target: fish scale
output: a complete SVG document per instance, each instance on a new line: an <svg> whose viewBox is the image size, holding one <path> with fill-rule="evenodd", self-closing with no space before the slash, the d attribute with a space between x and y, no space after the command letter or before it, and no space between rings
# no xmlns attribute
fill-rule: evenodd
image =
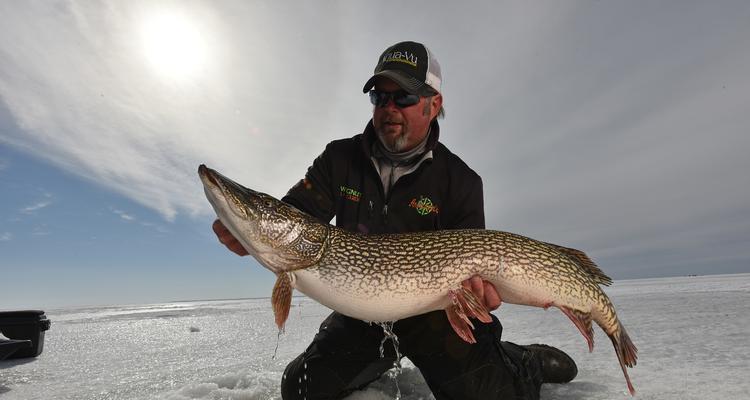
<svg viewBox="0 0 750 400"><path fill-rule="evenodd" d="M202 165L199 171L206 195L221 221L259 263L278 275L272 298L276 322L281 330L288 316L293 288L326 306L348 316L370 322L389 322L432 311L444 309L453 328L460 337L470 343L474 342L472 317L484 322L492 321L488 311L472 292L462 287L462 281L477 275L494 285L503 302L547 308L553 306L559 308L577 327L593 350L593 320L611 339L631 395L635 392L626 369L636 365L637 350L618 318L612 303L600 286L611 284L611 279L582 251L539 241L509 232L473 229L378 235L354 233L326 224L270 196L247 188Z"/></svg>
<svg viewBox="0 0 750 400"><path fill-rule="evenodd" d="M352 233L336 228L332 228L331 248L320 259L316 268L320 268L322 278L330 280L332 285L339 286L355 285L370 295L397 293L409 293L414 290L430 291L444 295L446 290L453 287L456 279L489 270L491 259L498 259L491 256L491 251L486 252L486 258L471 249L479 249L488 243L487 238L477 237L472 240L466 240L468 231L444 231L444 234L430 234L366 235ZM381 285L375 286L368 285L372 279L384 278ZM356 249L368 249L366 254ZM475 233L485 234L484 230ZM456 251L464 248L465 252Z"/></svg>

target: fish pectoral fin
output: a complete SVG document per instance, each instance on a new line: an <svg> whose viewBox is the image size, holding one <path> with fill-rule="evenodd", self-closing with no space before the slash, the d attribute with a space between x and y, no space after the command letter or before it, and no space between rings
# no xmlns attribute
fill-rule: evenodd
<svg viewBox="0 0 750 400"><path fill-rule="evenodd" d="M293 289L292 282L289 273L284 272L277 275L277 280L274 286L272 294L272 304L275 318L275 322L280 331L284 330L285 321L287 320L290 311Z"/></svg>
<svg viewBox="0 0 750 400"><path fill-rule="evenodd" d="M593 352L594 341L593 336L594 334L592 326L591 314L570 308L561 306L560 309L574 324L579 330L586 340L589 348L589 352Z"/></svg>
<svg viewBox="0 0 750 400"><path fill-rule="evenodd" d="M468 343L476 343L473 333L474 326L469 317L472 317L489 324L492 320L487 309L471 291L463 287L458 289L449 291L449 296L451 300L451 305L446 308L447 317L452 327L458 336Z"/></svg>
<svg viewBox="0 0 750 400"><path fill-rule="evenodd" d="M454 303L458 302L467 316L475 318L484 323L490 323L492 320L487 309L484 305L476 296L472 291L462 286L459 289L451 291L451 298Z"/></svg>
<svg viewBox="0 0 750 400"><path fill-rule="evenodd" d="M477 343L472 332L473 326L469 319L458 304L452 304L445 309L449 321L453 329L459 337L468 343Z"/></svg>

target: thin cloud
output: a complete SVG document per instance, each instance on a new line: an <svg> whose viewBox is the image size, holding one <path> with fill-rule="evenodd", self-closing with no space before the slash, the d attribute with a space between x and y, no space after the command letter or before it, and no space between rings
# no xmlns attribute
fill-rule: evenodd
<svg viewBox="0 0 750 400"><path fill-rule="evenodd" d="M25 207L20 210L21 213L29 215L34 214L38 211L47 207L51 205L53 201L47 200L43 200L45 201L40 201Z"/></svg>
<svg viewBox="0 0 750 400"><path fill-rule="evenodd" d="M168 233L171 231L162 225L155 223L143 221L139 223L143 226L151 228L162 234Z"/></svg>
<svg viewBox="0 0 750 400"><path fill-rule="evenodd" d="M48 192L43 189L39 189L42 193L43 200L39 200L20 209L19 212L26 215L33 215L37 213L37 212L50 206L54 203L54 196Z"/></svg>
<svg viewBox="0 0 750 400"><path fill-rule="evenodd" d="M134 222L139 224L144 227L152 229L160 233L166 233L171 232L167 228L160 224L142 220L135 216L127 212L117 208L111 207L110 209L113 214L117 215L121 219L126 222Z"/></svg>
<svg viewBox="0 0 750 400"><path fill-rule="evenodd" d="M47 226L36 226L31 233L34 236L47 236L52 234L52 233Z"/></svg>
<svg viewBox="0 0 750 400"><path fill-rule="evenodd" d="M0 242L9 241L13 239L13 234L9 232L4 232L0 234Z"/></svg>
<svg viewBox="0 0 750 400"><path fill-rule="evenodd" d="M118 215L121 219L129 222L131 221L135 221L136 219L137 218L129 214L124 211L114 208L110 209L114 214Z"/></svg>

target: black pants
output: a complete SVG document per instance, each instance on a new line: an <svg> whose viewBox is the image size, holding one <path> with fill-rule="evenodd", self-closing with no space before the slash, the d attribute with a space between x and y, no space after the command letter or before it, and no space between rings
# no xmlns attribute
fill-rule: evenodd
<svg viewBox="0 0 750 400"><path fill-rule="evenodd" d="M493 323L484 324L474 319L476 344L468 344L456 335L448 322L444 311L437 311L396 322L393 329L400 343L399 350L402 355L409 358L420 371L433 394L437 400L505 399L520 400L538 400L541 383L541 367L528 351L514 343L500 341L502 326L493 314ZM382 328L333 312L322 324L313 341L305 351L287 366L281 384L281 393L284 400L309 399L340 399L374 381L394 365L395 353L390 340L384 345L385 357L380 357L380 345L384 336Z"/></svg>

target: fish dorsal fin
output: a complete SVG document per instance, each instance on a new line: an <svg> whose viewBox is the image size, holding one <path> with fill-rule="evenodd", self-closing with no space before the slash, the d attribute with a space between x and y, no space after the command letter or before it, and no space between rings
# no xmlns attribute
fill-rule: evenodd
<svg viewBox="0 0 750 400"><path fill-rule="evenodd" d="M587 271L596 283L607 286L611 285L612 281L584 252L579 250L565 247L553 244L547 243L549 245L571 258L576 263L582 267Z"/></svg>
<svg viewBox="0 0 750 400"><path fill-rule="evenodd" d="M277 276L277 280L274 286L272 294L272 304L275 317L275 322L281 333L284 329L284 326L289 314L293 290L292 282L289 273L283 272Z"/></svg>

